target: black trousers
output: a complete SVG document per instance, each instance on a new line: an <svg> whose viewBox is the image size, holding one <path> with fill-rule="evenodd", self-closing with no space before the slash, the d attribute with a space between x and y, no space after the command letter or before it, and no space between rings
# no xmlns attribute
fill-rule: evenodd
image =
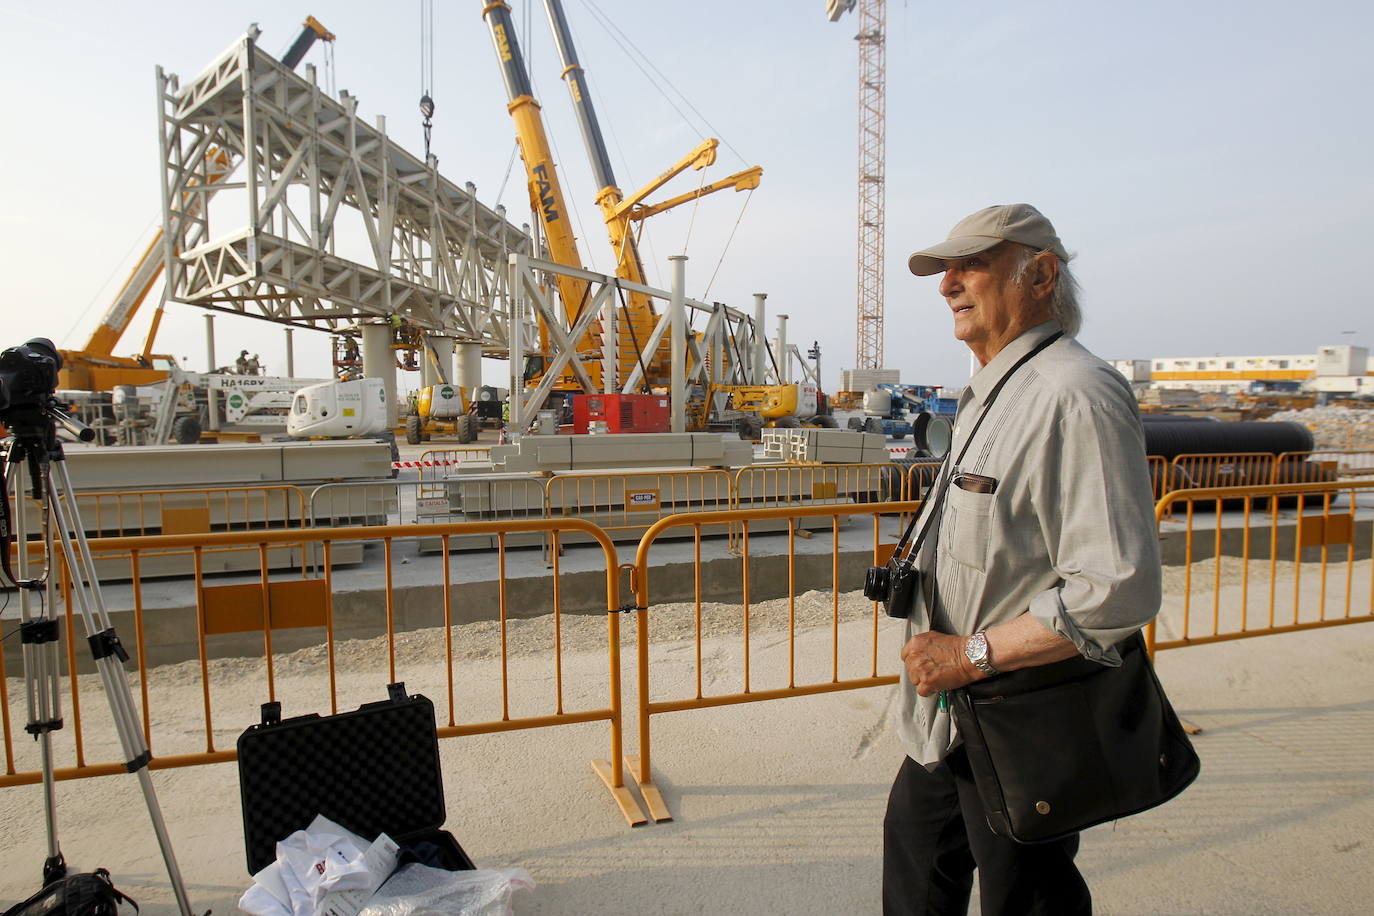
<svg viewBox="0 0 1374 916"><path fill-rule="evenodd" d="M987 826L963 749L959 748L931 771L907 757L891 789L884 825L883 913L889 916L912 914L967 914L975 867L978 871L982 914L986 916L997 914L1050 914L1068 916L1091 913L1091 894L1073 862L1079 843L1078 835L1051 843L1021 844L994 835Z"/></svg>

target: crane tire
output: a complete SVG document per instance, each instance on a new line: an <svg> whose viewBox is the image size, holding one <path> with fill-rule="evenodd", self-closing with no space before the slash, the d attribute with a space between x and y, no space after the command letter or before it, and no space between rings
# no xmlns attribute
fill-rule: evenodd
<svg viewBox="0 0 1374 916"><path fill-rule="evenodd" d="M179 444L194 444L199 441L201 433L201 426L198 419L192 416L184 416L175 419L172 425L171 434L173 440Z"/></svg>
<svg viewBox="0 0 1374 916"><path fill-rule="evenodd" d="M461 443L471 443L477 441L478 431L477 418L471 415L464 415L457 418L455 422L455 431L457 440Z"/></svg>
<svg viewBox="0 0 1374 916"><path fill-rule="evenodd" d="M412 415L405 418L405 437L408 444L413 445L419 445L422 441L422 422L420 416Z"/></svg>

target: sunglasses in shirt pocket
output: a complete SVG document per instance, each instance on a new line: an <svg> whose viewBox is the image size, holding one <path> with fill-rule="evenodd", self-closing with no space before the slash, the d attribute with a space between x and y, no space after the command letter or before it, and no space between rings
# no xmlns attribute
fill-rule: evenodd
<svg viewBox="0 0 1374 916"><path fill-rule="evenodd" d="M942 532L940 546L948 551L950 557L960 563L982 572L986 570L988 547L992 527L991 522L995 501L996 479L980 475L960 474L954 477L947 496L951 516L948 537Z"/></svg>

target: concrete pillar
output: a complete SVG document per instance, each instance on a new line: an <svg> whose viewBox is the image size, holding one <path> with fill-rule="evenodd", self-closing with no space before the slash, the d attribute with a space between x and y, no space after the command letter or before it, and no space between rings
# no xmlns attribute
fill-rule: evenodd
<svg viewBox="0 0 1374 916"><path fill-rule="evenodd" d="M789 316L785 314L778 314L776 349L775 353L779 378L778 384L790 384L792 380L789 352L787 345L786 324Z"/></svg>
<svg viewBox="0 0 1374 916"><path fill-rule="evenodd" d="M362 325L362 344L363 372L366 377L382 379L384 389L384 395L387 412L387 425L392 428L398 423L397 406L397 374L395 354L391 347L391 330L386 323L367 323Z"/></svg>
<svg viewBox="0 0 1374 916"><path fill-rule="evenodd" d="M482 384L481 360L482 356L482 346L480 342L459 341L453 343L452 352L454 369L452 378L454 383L464 388L470 397Z"/></svg>
<svg viewBox="0 0 1374 916"><path fill-rule="evenodd" d="M214 314L205 314L208 372L213 373L217 367L215 351ZM208 425L210 430L216 431L220 428L218 403L219 399L219 391L212 387L208 390Z"/></svg>
<svg viewBox="0 0 1374 916"><path fill-rule="evenodd" d="M685 287L685 265L687 258L684 254L669 257L672 264L672 279L670 309L671 347L671 402L671 432L681 433L686 431L686 386L685 382L686 344Z"/></svg>
<svg viewBox="0 0 1374 916"><path fill-rule="evenodd" d="M518 283L512 283L515 287L511 312L508 321L507 333L510 369L509 394L509 416L508 431L514 435L519 435L523 429L524 411L524 346L522 317L526 307L525 294ZM518 256L512 255L512 261Z"/></svg>
<svg viewBox="0 0 1374 916"><path fill-rule="evenodd" d="M286 365L285 374L287 378L295 378L293 335L293 328L288 327L284 329L285 335L285 349Z"/></svg>
<svg viewBox="0 0 1374 916"><path fill-rule="evenodd" d="M764 329L766 293L754 293L755 307L753 333L752 364L750 368L752 384L762 385L767 383L768 369L768 363L765 343L766 337Z"/></svg>

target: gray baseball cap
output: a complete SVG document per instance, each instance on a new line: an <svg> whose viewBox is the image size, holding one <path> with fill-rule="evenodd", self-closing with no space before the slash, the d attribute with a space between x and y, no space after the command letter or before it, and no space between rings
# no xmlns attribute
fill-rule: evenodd
<svg viewBox="0 0 1374 916"><path fill-rule="evenodd" d="M1062 261L1068 261L1068 256L1050 221L1034 207L1023 203L987 207L965 218L954 227L946 240L912 254L909 259L909 268L916 276L930 276L945 271L944 260L967 257L987 250L1004 241L1013 241L1039 250L1052 250Z"/></svg>

